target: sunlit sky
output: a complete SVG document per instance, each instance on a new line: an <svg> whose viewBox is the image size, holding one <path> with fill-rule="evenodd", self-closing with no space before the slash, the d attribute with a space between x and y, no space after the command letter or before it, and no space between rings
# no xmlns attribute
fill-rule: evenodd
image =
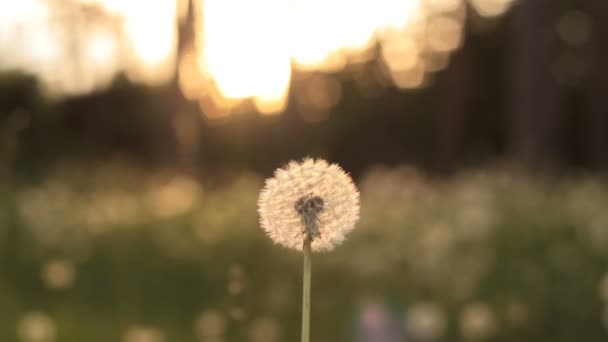
<svg viewBox="0 0 608 342"><path fill-rule="evenodd" d="M258 111L268 114L281 112L285 108L287 94L295 70L320 72L328 76L320 83L332 84L331 75L347 65L375 58L372 47L380 45L379 53L384 77L399 88L415 88L424 84L426 74L445 68L452 52L461 45L466 0L193 0L194 40L178 57L177 48L178 25L185 16L188 0L80 0L64 1L42 0L0 0L0 70L22 70L39 76L44 92L53 96L81 94L107 87L119 72L125 72L131 81L155 85L165 83L177 75L182 92L188 99L200 101L203 111L211 115L221 114L243 99L252 99ZM480 16L493 17L504 13L512 0L467 0ZM311 99L309 107L319 102ZM324 102L335 104L337 99Z"/></svg>

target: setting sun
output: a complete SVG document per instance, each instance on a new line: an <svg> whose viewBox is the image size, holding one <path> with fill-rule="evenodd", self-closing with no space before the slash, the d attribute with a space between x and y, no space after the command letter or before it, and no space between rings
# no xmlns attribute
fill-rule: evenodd
<svg viewBox="0 0 608 342"><path fill-rule="evenodd" d="M162 0L151 2L107 0L80 0L71 4L32 0L0 4L0 44L7 53L0 60L0 68L20 68L39 74L48 93L83 93L106 86L117 72L125 72L132 81L150 84L161 84L171 79L178 69L181 90L190 100L212 101L214 107L226 112L242 100L251 99L259 113L280 113L285 109L293 73L299 71L331 73L342 70L347 64L364 62L376 57L376 46L387 78L400 89L422 86L426 73L439 70L447 65L451 52L460 46L463 25L465 0L369 0L352 2L344 0L327 1L323 0L192 0L194 41L178 53L178 25L185 17L188 0ZM511 0L470 0L473 7L483 16L495 16L505 12Z"/></svg>

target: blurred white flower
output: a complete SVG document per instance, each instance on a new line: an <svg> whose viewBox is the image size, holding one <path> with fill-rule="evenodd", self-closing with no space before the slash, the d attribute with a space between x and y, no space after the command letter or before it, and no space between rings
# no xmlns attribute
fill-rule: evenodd
<svg viewBox="0 0 608 342"><path fill-rule="evenodd" d="M276 170L273 178L268 179L258 201L262 227L275 242L293 249L302 250L304 241L308 238L312 239L311 246L313 251L329 251L344 240L346 234L352 230L359 217L359 194L349 175L344 172L337 164L330 164L323 160L308 158L299 163L292 161L285 167Z"/></svg>
<svg viewBox="0 0 608 342"><path fill-rule="evenodd" d="M261 317L253 320L249 328L249 333L250 341L255 342L275 342L280 340L280 336L281 334L279 325L276 319L269 317Z"/></svg>
<svg viewBox="0 0 608 342"><path fill-rule="evenodd" d="M29 342L50 342L55 340L57 332L55 323L51 317L42 312L31 312L24 315L19 322L17 328L17 334L20 341Z"/></svg>
<svg viewBox="0 0 608 342"><path fill-rule="evenodd" d="M419 303L410 308L406 314L405 323L407 331L419 339L424 341L437 340L443 336L447 328L447 320L446 315L442 307L435 303L429 302L422 303Z"/></svg>
<svg viewBox="0 0 608 342"><path fill-rule="evenodd" d="M57 258L47 261L43 266L41 272L41 276L44 283L49 289L65 289L69 287L74 283L76 271L74 265L70 260Z"/></svg>
<svg viewBox="0 0 608 342"><path fill-rule="evenodd" d="M195 321L194 328L196 334L201 340L205 340L215 338L219 339L223 336L225 332L227 327L227 323L225 318L223 314L218 311L214 310L208 310L203 312L197 317Z"/></svg>
<svg viewBox="0 0 608 342"><path fill-rule="evenodd" d="M518 300L511 300L506 303L504 310L504 316L509 323L515 325L519 325L524 323L528 320L529 312L528 306L525 302Z"/></svg>
<svg viewBox="0 0 608 342"><path fill-rule="evenodd" d="M473 303L464 308L460 317L460 327L462 335L468 340L479 340L488 338L495 334L497 329L497 322L494 314L491 308L487 305L483 303Z"/></svg>
<svg viewBox="0 0 608 342"><path fill-rule="evenodd" d="M604 328L608 331L608 306L604 306L604 308L602 314L602 324Z"/></svg>
<svg viewBox="0 0 608 342"><path fill-rule="evenodd" d="M153 327L145 326L134 325L129 328L125 333L123 337L123 342L161 342L165 341L164 334L158 329Z"/></svg>
<svg viewBox="0 0 608 342"><path fill-rule="evenodd" d="M601 279L599 283L598 290L601 299L606 303L608 303L608 273L601 278Z"/></svg>

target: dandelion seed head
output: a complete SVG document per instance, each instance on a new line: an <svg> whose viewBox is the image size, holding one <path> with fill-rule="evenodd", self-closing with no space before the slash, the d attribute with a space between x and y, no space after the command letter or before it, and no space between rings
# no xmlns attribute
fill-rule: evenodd
<svg viewBox="0 0 608 342"><path fill-rule="evenodd" d="M275 242L284 246L298 250L302 250L305 239L311 239L311 246L313 251L329 251L344 240L346 234L352 230L359 217L359 194L349 175L342 170L337 164L330 164L324 160L308 158L300 162L292 161L284 167L276 170L273 177L268 179L260 195L258 202L262 228Z"/></svg>

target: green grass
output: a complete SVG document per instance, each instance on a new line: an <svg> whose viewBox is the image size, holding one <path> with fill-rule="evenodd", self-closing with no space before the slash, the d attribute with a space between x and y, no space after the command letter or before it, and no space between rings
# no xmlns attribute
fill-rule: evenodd
<svg viewBox="0 0 608 342"><path fill-rule="evenodd" d="M223 341L285 341L300 339L301 291L301 254L274 246L257 225L256 201L263 177L246 173L220 185L203 187L185 176L153 173L118 167L81 171L63 169L34 184L7 185L0 201L0 341L17 341L17 329L29 312L44 312L56 327L56 342L121 341L130 328L145 327L163 335L165 341L199 341L198 336L219 334ZM443 341L463 341L471 333L492 341L605 341L608 336L602 322L606 306L600 295L600 284L608 269L608 185L598 178L542 179L512 169L490 168L459 174L448 179L432 180L411 169L374 169L358 182L362 193L361 221L342 247L331 253L316 255L312 281L311 340L317 342L356 341L361 329L357 324L367 298L384 303L398 327L403 327L407 311L422 303L432 303L441 310L445 326L438 334ZM60 289L52 289L40 274L49 260L66 260L75 272L73 282ZM473 304L488 309L490 320L473 329L464 312Z"/></svg>

